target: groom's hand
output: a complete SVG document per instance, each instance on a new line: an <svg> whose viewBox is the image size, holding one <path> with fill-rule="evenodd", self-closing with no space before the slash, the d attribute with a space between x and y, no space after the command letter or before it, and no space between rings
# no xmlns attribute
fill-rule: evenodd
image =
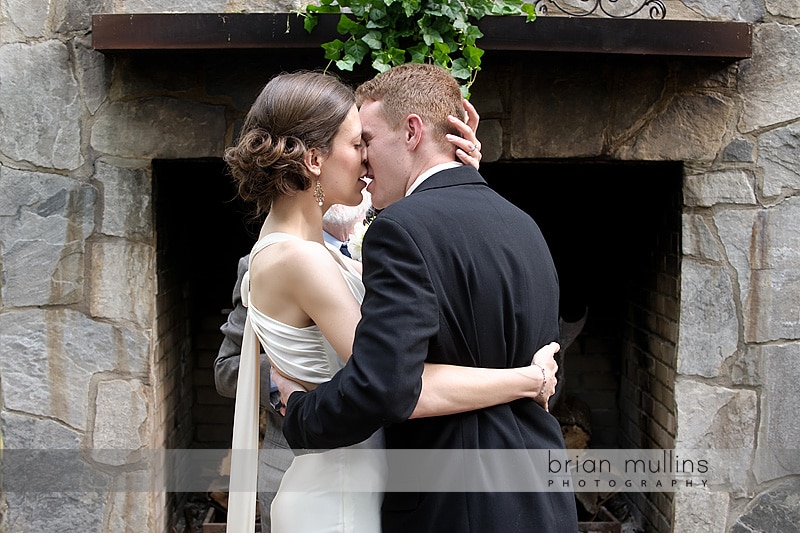
<svg viewBox="0 0 800 533"><path fill-rule="evenodd" d="M273 368L271 368L270 373L271 380L277 387L280 394L280 403L274 407L280 414L285 416L286 405L291 394L295 392L306 392L306 389L300 384L282 375Z"/></svg>

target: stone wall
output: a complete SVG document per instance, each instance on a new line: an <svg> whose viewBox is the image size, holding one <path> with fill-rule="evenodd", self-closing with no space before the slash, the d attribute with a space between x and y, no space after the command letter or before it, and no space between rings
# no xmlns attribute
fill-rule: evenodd
<svg viewBox="0 0 800 533"><path fill-rule="evenodd" d="M219 157L260 85L279 64L252 57L158 55L106 56L90 49L90 13L260 10L264 2L211 0L143 2L131 0L7 0L0 4L0 262L0 426L6 449L70 449L105 487L154 486L152 491L98 490L59 498L7 488L8 516L0 496L0 527L13 531L65 531L168 531L174 518L158 476L136 461L134 451L187 445L189 430L174 425L192 417L185 390L199 374L184 344L181 285L170 284L157 253L160 238L153 211L153 159ZM473 93L482 117L480 133L487 161L521 159L600 159L626 161L681 161L684 169L677 333L665 332L664 363L674 365L674 446L750 450L730 492L695 489L675 493L670 521L673 532L736 532L800 522L791 500L799 492L797 456L786 456L800 438L800 271L800 118L799 9L795 0L668 1L668 17L744 20L754 24L754 58L730 65L688 60L523 57L487 55ZM288 11L300 2L271 2L268 10Z"/></svg>
<svg viewBox="0 0 800 533"><path fill-rule="evenodd" d="M0 471L0 533L6 533L7 529L6 526L7 508L7 504L4 491L3 476L2 471ZM2 433L2 427L0 427L0 462L2 462L3 448L4 447ZM0 400L0 406L3 404Z"/></svg>

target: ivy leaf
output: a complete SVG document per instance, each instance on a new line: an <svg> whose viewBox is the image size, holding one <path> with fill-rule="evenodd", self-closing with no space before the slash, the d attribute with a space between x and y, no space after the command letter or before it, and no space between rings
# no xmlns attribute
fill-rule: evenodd
<svg viewBox="0 0 800 533"><path fill-rule="evenodd" d="M345 57L352 57L356 64L360 64L364 58L370 51L368 46L360 39L348 40L344 45L344 51Z"/></svg>
<svg viewBox="0 0 800 533"><path fill-rule="evenodd" d="M474 69L479 68L481 63L481 59L485 51L481 49L474 46L466 46L462 52L462 55L467 64L467 68Z"/></svg>
<svg viewBox="0 0 800 533"><path fill-rule="evenodd" d="M437 42L433 44L433 51L441 53L448 55L455 49L444 42Z"/></svg>
<svg viewBox="0 0 800 533"><path fill-rule="evenodd" d="M323 2L319 9L319 13L340 13L340 6L332 4L331 2Z"/></svg>
<svg viewBox="0 0 800 533"><path fill-rule="evenodd" d="M349 0L345 3L349 4L350 11L356 18L360 19L366 16L368 10L372 5L372 0Z"/></svg>
<svg viewBox="0 0 800 533"><path fill-rule="evenodd" d="M373 59L372 66L377 72L381 73L389 70L391 66L388 52L378 52L380 53L373 52Z"/></svg>
<svg viewBox="0 0 800 533"><path fill-rule="evenodd" d="M419 0L403 0L401 3L404 12L407 18L412 18L413 15L418 12L419 6Z"/></svg>
<svg viewBox="0 0 800 533"><path fill-rule="evenodd" d="M431 27L427 27L422 29L422 38L426 45L430 46L434 44L443 40L441 34L437 31Z"/></svg>
<svg viewBox="0 0 800 533"><path fill-rule="evenodd" d="M313 29L317 26L318 22L318 17L314 15L306 15L304 18L304 29L309 33L311 33Z"/></svg>
<svg viewBox="0 0 800 533"><path fill-rule="evenodd" d="M452 27L460 33L465 33L469 31L469 29L474 27L468 21L465 17L460 17L452 20Z"/></svg>
<svg viewBox="0 0 800 533"><path fill-rule="evenodd" d="M348 34L352 34L358 31L361 26L355 21L351 19L346 15L342 14L337 25L337 30L339 34L344 35Z"/></svg>
<svg viewBox="0 0 800 533"><path fill-rule="evenodd" d="M362 38L363 42L370 48L374 50L381 50L382 46L381 32L375 31L377 30L373 30L366 33Z"/></svg>
<svg viewBox="0 0 800 533"><path fill-rule="evenodd" d="M341 56L342 52L344 48L344 42L339 39L335 39L335 40L322 44L322 47L325 51L325 59L332 60L338 60Z"/></svg>
<svg viewBox="0 0 800 533"><path fill-rule="evenodd" d="M483 37L484 35L477 26L470 26L465 30L464 35L464 40L465 44L472 45L479 39Z"/></svg>
<svg viewBox="0 0 800 533"><path fill-rule="evenodd" d="M506 2L493 2L470 2L468 8L469 16L479 20L490 13L492 13Z"/></svg>
<svg viewBox="0 0 800 533"><path fill-rule="evenodd" d="M405 50L397 48L390 48L388 52L389 54L390 62L395 66L405 63Z"/></svg>
<svg viewBox="0 0 800 533"><path fill-rule="evenodd" d="M352 71L354 66L356 62L352 56L345 56L344 58L335 62L338 69L344 71Z"/></svg>
<svg viewBox="0 0 800 533"><path fill-rule="evenodd" d="M464 58L457 58L452 64L450 71L453 77L457 79L465 80L469 79L471 75L471 71L470 67L467 62Z"/></svg>
<svg viewBox="0 0 800 533"><path fill-rule="evenodd" d="M369 12L369 20L374 22L378 22L387 17L387 10L374 6Z"/></svg>
<svg viewBox="0 0 800 533"><path fill-rule="evenodd" d="M341 35L350 35L344 43L338 39L322 45L327 59L334 61L340 70L351 70L371 52L372 66L378 73L409 60L413 62L431 62L449 70L453 76L462 81L461 90L466 97L480 67L483 51L476 43L484 36L474 22L488 15L524 15L527 23L536 19L535 3L528 0L450 0L437 2L429 0L311 0L314 4L306 4L304 26L309 33L317 26L319 13L341 13L337 29Z"/></svg>
<svg viewBox="0 0 800 533"><path fill-rule="evenodd" d="M534 5L525 3L521 6L521 10L526 16L526 23L533 22L536 18L536 9Z"/></svg>
<svg viewBox="0 0 800 533"><path fill-rule="evenodd" d="M411 62L416 63L424 63L429 55L430 53L430 48L424 43L418 43L418 44L408 48L407 50L411 57Z"/></svg>
<svg viewBox="0 0 800 533"><path fill-rule="evenodd" d="M448 18L452 20L465 19L467 14L461 2L443 2L441 5L440 15L444 17Z"/></svg>
<svg viewBox="0 0 800 533"><path fill-rule="evenodd" d="M432 50L432 56L434 63L444 68L449 70L451 61L449 54L449 50L445 45L439 46L435 45Z"/></svg>
<svg viewBox="0 0 800 533"><path fill-rule="evenodd" d="M387 49L396 48L400 46L400 39L405 35L390 28L385 28L382 32L383 40L381 48Z"/></svg>

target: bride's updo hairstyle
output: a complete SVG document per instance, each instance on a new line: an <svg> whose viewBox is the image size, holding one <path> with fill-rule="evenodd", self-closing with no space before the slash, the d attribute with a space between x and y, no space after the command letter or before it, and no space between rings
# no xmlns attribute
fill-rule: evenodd
<svg viewBox="0 0 800 533"><path fill-rule="evenodd" d="M238 187L238 194L243 200L255 203L258 216L268 213L275 198L307 189L313 185L303 161L306 151L315 147L325 155L330 153L332 140L355 102L353 90L333 76L316 72L281 73L267 83L248 112L237 144L226 149L224 158Z"/></svg>

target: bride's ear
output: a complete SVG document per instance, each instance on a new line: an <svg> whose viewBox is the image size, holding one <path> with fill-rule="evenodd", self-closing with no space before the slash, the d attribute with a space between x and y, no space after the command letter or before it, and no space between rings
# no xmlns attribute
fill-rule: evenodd
<svg viewBox="0 0 800 533"><path fill-rule="evenodd" d="M306 151L304 158L304 164L311 174L318 177L321 173L321 168L323 160L321 152L316 148L311 148Z"/></svg>

